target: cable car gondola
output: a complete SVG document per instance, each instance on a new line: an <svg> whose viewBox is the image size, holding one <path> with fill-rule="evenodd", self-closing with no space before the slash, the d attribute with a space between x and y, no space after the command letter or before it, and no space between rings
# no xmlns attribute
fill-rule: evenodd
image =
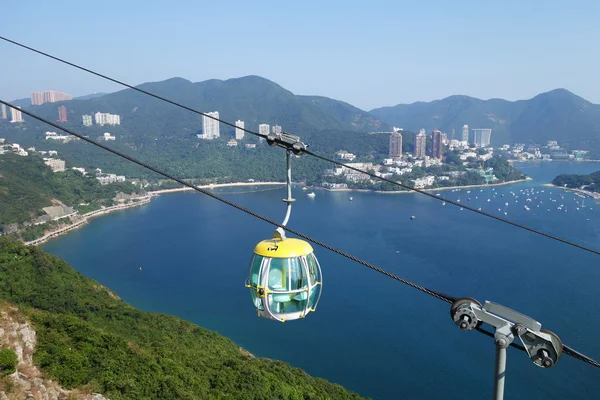
<svg viewBox="0 0 600 400"><path fill-rule="evenodd" d="M320 266L311 246L308 242L294 238L286 238L284 229L280 227L275 231L273 238L261 241L256 245L250 264L249 276L246 281L246 287L250 289L251 297L259 316L283 322L296 319L303 318L310 312L315 310L321 295L322 279ZM268 141L270 145L277 145L286 148L287 176L287 198L283 200L287 205L286 216L281 226L287 225L291 212L291 204L295 201L291 196L291 172L290 157L292 152L298 156L306 147L297 137L283 132L280 136L270 135Z"/></svg>

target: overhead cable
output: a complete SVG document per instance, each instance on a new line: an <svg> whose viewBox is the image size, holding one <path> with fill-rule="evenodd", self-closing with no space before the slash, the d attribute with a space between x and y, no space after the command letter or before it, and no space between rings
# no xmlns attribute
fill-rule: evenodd
<svg viewBox="0 0 600 400"><path fill-rule="evenodd" d="M277 222L269 218L223 198L207 190L200 188L181 179L121 152L93 140L87 137L32 113L26 110L21 110L21 112L39 121L47 124L109 152L165 177L226 204L263 221L281 228L319 246L336 253L346 258L369 268L418 290L446 303L453 304L457 298L429 289L368 262L315 238ZM600 363L565 345L563 347L565 353L579 360L587 363L593 366L600 368ZM0 99L0 103L12 108L17 107ZM477 330L489 336L489 332L482 329ZM520 349L522 349L518 346L514 346Z"/></svg>
<svg viewBox="0 0 600 400"><path fill-rule="evenodd" d="M354 171L365 174L375 179L381 180L404 189L414 191L432 198L496 220L533 233L600 256L600 251L574 242L507 219L492 214L451 200L441 196L437 196L424 190L418 189L406 184L382 177L370 172L359 169L307 150L305 153L318 159L335 164ZM252 131L248 129L239 127L234 124L176 102L100 73L26 45L16 41L0 36L0 39L20 47L89 73L152 97L205 117L210 118L233 128L240 129L249 134L266 139L269 136Z"/></svg>
<svg viewBox="0 0 600 400"><path fill-rule="evenodd" d="M399 187L419 193L435 199L493 219L533 233L600 256L600 251L548 233L539 230L474 208L425 191L390 179L379 176L370 172L359 169L307 150L305 153L318 159L332 163L357 172L365 174L375 179L381 180ZM258 133L245 128L238 127L231 123L194 109L174 101L155 94L97 72L79 65L10 39L0 36L2 40L52 59L110 81L168 103L205 117L210 118L233 128L240 129L249 134L266 139L269 136Z"/></svg>

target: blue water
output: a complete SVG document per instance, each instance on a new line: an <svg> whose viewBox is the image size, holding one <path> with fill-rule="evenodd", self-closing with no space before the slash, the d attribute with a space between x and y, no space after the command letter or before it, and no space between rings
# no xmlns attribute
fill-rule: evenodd
<svg viewBox="0 0 600 400"><path fill-rule="evenodd" d="M193 193L163 195L148 205L94 219L88 226L45 244L44 249L65 259L78 270L108 286L129 303L144 310L174 314L229 337L257 356L279 359L374 399L479 399L491 396L494 352L493 340L475 332L462 332L450 321L449 305L321 248L315 249L324 271L324 290L318 309L304 320L279 323L256 317L248 292L243 285L254 243L271 236L273 227L209 198ZM538 319L544 327L557 333L565 343L600 360L599 257L568 246L416 194L351 193L355 201L347 201L350 194L319 191L313 200L298 188L290 226L311 235L415 282L457 297L467 296L501 303ZM588 198L580 209L582 198L555 188L541 186L560 173L589 173L600 169L600 164L586 163L521 164L517 166L534 180L490 189L440 193L445 196L600 250L600 205ZM506 394L508 399L596 399L600 390L600 371L564 355L552 370L537 368L522 352L509 349ZM240 188L222 189L227 198L277 220L283 218L283 189L245 194L225 194ZM531 189L531 203L520 190Z"/></svg>

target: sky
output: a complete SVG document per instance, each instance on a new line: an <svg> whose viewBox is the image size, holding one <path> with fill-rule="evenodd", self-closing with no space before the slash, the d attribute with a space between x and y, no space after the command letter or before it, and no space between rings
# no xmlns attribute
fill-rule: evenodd
<svg viewBox="0 0 600 400"><path fill-rule="evenodd" d="M320 95L344 101L366 110L382 106L433 100L459 94L482 98L526 99L556 88L565 88L594 103L600 103L600 81L598 77L600 30L600 1L513 0L493 1L470 0L388 1L342 1L312 0L294 1L170 1L139 0L90 2L86 1L1 0L0 5L0 35L63 58L131 84L162 80L177 76L196 82L211 79L226 79L249 75L260 75L297 94ZM116 85L0 40L0 99L12 100L29 96L32 91L57 90L77 96L98 92L111 92L122 89Z"/></svg>

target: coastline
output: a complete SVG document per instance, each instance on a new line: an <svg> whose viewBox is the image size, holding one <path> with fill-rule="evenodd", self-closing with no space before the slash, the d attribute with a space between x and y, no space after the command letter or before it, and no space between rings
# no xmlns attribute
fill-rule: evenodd
<svg viewBox="0 0 600 400"><path fill-rule="evenodd" d="M68 225L50 232L32 241L24 243L28 246L36 246L47 242L52 239L59 237L83 226L88 223L90 219L116 211L122 210L147 204L151 202L153 197L165 194L189 191L193 189L188 187L167 189L146 192L148 193L143 197L141 201L117 205L100 209L81 215L79 219ZM276 185L282 185L286 182L235 182L229 183L202 185L196 187L204 189L232 187L261 186ZM513 184L532 180L528 177L524 179L491 184L445 187L429 189L422 189L427 192L433 192L469 188L480 188ZM323 190L333 192L371 192L385 194L409 194L416 193L412 190L392 191L380 191L369 189L329 189L321 187L307 187L316 190Z"/></svg>
<svg viewBox="0 0 600 400"><path fill-rule="evenodd" d="M115 211L122 210L147 204L151 201L151 197L148 195L140 198L141 200L137 202L133 202L125 204L121 204L92 211L88 213L81 215L79 219L64 227L57 229L31 241L23 243L27 246L37 246L46 242L54 238L58 237L83 226L89 222L89 220L95 217L108 214Z"/></svg>
<svg viewBox="0 0 600 400"><path fill-rule="evenodd" d="M239 182L216 184L200 185L196 186L197 188L204 189L231 187L257 186L268 185L285 185L287 182L278 182ZM186 187L179 187L181 188L165 189L147 192L151 196L155 196L163 194L180 192L193 190L192 188Z"/></svg>
<svg viewBox="0 0 600 400"><path fill-rule="evenodd" d="M546 160L537 159L533 160L507 160L507 162L512 163L536 163L557 162L577 162L575 163L584 162L600 162L600 160L591 159L575 160Z"/></svg>
<svg viewBox="0 0 600 400"><path fill-rule="evenodd" d="M580 189L575 188L571 188L560 186L555 185L551 183L547 183L549 184L545 184L542 186L552 187L570 192L586 196L594 199L595 200L600 200L600 193L592 192Z"/></svg>
<svg viewBox="0 0 600 400"><path fill-rule="evenodd" d="M81 215L79 219L66 226L59 228L31 241L23 243L27 246L37 246L57 237L61 236L81 227L88 223L92 218L108 214L112 212L126 209L143 205L150 203L153 197L163 194L173 193L187 191L192 189L188 187L178 188L160 190L147 192L146 196L141 197L139 202L132 202L125 204L121 204L92 211L88 213ZM285 182L235 182L231 183L201 185L197 187L204 189L230 187L236 187L270 185L278 185L285 184Z"/></svg>
<svg viewBox="0 0 600 400"><path fill-rule="evenodd" d="M451 190L467 188L482 188L496 186L500 186L519 183L528 181L533 179L529 177L523 179L490 184L475 185L455 186L435 188L431 188L421 189L422 191L429 192L433 192ZM319 190L323 190L333 192L371 192L385 194L410 194L417 193L413 190L389 191L383 191L368 189L330 189L319 187L311 187L311 189Z"/></svg>

